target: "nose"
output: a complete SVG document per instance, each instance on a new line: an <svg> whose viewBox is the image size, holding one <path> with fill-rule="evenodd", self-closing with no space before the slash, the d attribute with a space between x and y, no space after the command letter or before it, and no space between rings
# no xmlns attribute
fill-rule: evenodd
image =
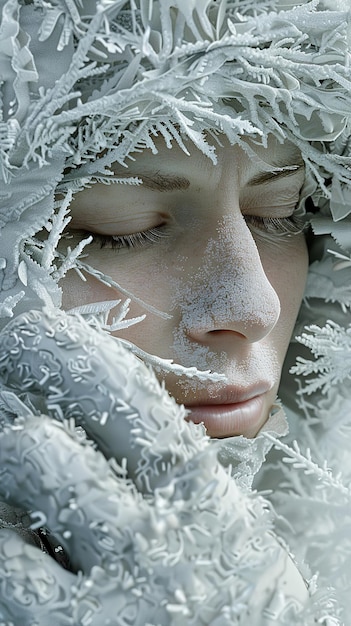
<svg viewBox="0 0 351 626"><path fill-rule="evenodd" d="M185 294L182 313L183 323L189 338L201 343L207 343L221 333L221 338L225 340L235 335L244 339L251 343L259 341L267 335L275 326L280 314L280 302L277 294L267 277L255 242L250 231L241 215L234 225L225 219L216 232L216 237L207 242L201 265L192 276L191 284L185 286Z"/></svg>

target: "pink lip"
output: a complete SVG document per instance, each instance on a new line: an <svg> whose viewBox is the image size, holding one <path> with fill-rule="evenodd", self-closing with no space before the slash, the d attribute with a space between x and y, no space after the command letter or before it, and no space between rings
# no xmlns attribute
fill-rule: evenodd
<svg viewBox="0 0 351 626"><path fill-rule="evenodd" d="M210 399L206 404L194 405L185 407L190 411L187 419L197 424L203 423L209 436L216 438L221 438L240 435L248 437L254 437L260 429L266 420L267 416L264 411L265 405L265 400L264 393L234 402L220 402Z"/></svg>

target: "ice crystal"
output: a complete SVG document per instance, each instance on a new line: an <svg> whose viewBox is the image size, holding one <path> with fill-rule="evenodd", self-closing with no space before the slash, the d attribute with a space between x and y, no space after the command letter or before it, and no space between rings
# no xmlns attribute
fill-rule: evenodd
<svg viewBox="0 0 351 626"><path fill-rule="evenodd" d="M59 533L78 564L81 557L89 574L45 570L34 546L19 544L0 532L0 573L2 584L1 621L28 625L28 601L36 608L38 621L88 623L180 626L203 623L219 626L262 622L263 616L278 624L338 626L349 621L350 530L351 526L349 445L351 354L350 313L350 184L351 180L349 2L274 0L102 0L96 4L70 0L4 0L1 4L0 39L0 316L3 326L24 311L34 310L21 329L21 341L6 328L1 334L1 489ZM157 152L157 138L190 154L195 146L214 163L221 134L248 151L246 139L265 146L271 134L281 142L289 140L300 149L306 168L306 181L301 194L300 213L306 196L312 196L318 212L310 218L315 238L327 239L325 250L314 253L299 322L299 346L311 350L315 360L299 355L292 371L298 378L298 410L289 412L293 434L282 444L271 435L248 442L243 439L222 446L209 444L200 427L184 422L184 410L176 406L141 361L164 373L220 380L215 373L188 368L105 337L143 319L128 317L129 298L137 302L147 314L169 319L169 313L137 298L111 278L86 263L89 238L72 250L63 235L69 223L69 202L75 193L96 183L139 184L140 180L113 176L112 163L127 166L139 151ZM60 314L61 291L58 284L68 271L91 276L128 298L79 307L66 321ZM302 570L304 561L321 576L310 578L310 597L301 613L292 600L282 601L280 591L285 586L278 554L289 564L288 545ZM277 595L259 602L258 579L276 583ZM35 317L44 306L50 321L45 331L36 332ZM56 333L60 340L53 353L35 350ZM271 505L252 489L254 479L271 501ZM72 485L74 479L81 480L80 500ZM100 342L106 358L94 360ZM117 418L126 431L112 432ZM112 454L108 462L96 447ZM45 458L56 471L46 471ZM63 423L42 416L42 410Z"/></svg>
<svg viewBox="0 0 351 626"><path fill-rule="evenodd" d="M185 367L180 364L174 363L172 359L163 359L155 355L151 355L132 343L122 339L118 339L127 349L150 365L157 371L164 373L172 373L178 376L186 376L189 378L196 378L203 381L210 380L214 382L225 381L227 380L225 375L216 373L209 370L206 371L200 370L194 366L192 367Z"/></svg>
<svg viewBox="0 0 351 626"><path fill-rule="evenodd" d="M323 486L325 486L344 496L346 495L351 503L351 491L342 483L338 477L335 477L327 466L325 462L323 467L319 467L312 457L310 449L307 447L305 453L302 453L298 444L295 440L291 447L283 443L269 433L265 433L264 436L272 442L274 443L276 449L284 452L286 456L283 457L283 462L289 464L293 464L294 468L301 470L307 475L311 475L321 483L319 486L321 490Z"/></svg>
<svg viewBox="0 0 351 626"><path fill-rule="evenodd" d="M318 375L309 379L304 388L298 393L305 393L309 394L320 389L323 394L327 393L330 388L334 385L351 379L351 326L344 328L330 319L324 327L313 325L306 327L306 332L296 338L299 342L309 348L316 359L314 360L309 360L302 357L297 357L297 364L291 368L291 373L299 375L308 376L312 374Z"/></svg>
<svg viewBox="0 0 351 626"><path fill-rule="evenodd" d="M145 314L135 318L125 319L129 311L129 307L131 300L127 299L122 304L120 299L116 300L94 303L80 306L69 310L71 314L82 316L90 325L100 328L109 332L115 332L125 328L127 328L144 320L145 318ZM119 313L114 315L110 323L108 321L110 311L119 305Z"/></svg>

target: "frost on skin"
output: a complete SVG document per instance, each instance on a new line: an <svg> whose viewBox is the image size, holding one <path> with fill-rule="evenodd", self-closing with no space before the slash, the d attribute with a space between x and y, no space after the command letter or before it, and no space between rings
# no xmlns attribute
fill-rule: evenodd
<svg viewBox="0 0 351 626"><path fill-rule="evenodd" d="M69 195L97 181L112 181L111 163L127 164L136 150L157 151L155 137L162 137L169 148L177 143L187 155L195 146L214 162L221 134L242 146L245 135L266 146L269 136L291 141L301 150L306 167L306 183L300 202L309 194L326 217L324 233L331 232L338 244L349 240L350 184L350 119L349 2L269 0L192 1L104 0L96 4L96 15L91 16L92 3L5 0L1 5L0 28L0 314L2 325L23 311L61 305L61 294L57 282L68 270L82 273L82 247L60 256L56 248L66 216ZM0 406L5 431L2 436L5 498L12 484L14 501L24 505L28 487L19 487L27 469L34 488L29 506L46 517L79 566L84 554L82 524L99 545L100 558L118 561L113 573L100 565L78 574L61 571L58 565L7 529L0 532L0 617L7 624L104 626L112 622L145 626L149 611L160 610L148 620L166 626L247 624L247 598L252 598L260 616L249 620L293 624L291 604L278 597L264 616L260 604L261 565L275 586L268 555L273 556L277 541L262 530L268 522L256 493L246 498L225 473L224 482L213 485L213 476L223 476L208 443L181 418L173 453L169 448L168 431L180 409L154 385L172 417L165 430L156 428L156 420L146 433L136 414L124 413L125 439L134 428L137 441L129 444L130 458L128 468L146 491L143 497L127 479L124 461L108 462L85 441L84 433L70 424L79 415L92 437L97 429L103 438L97 442L108 457L118 452L110 449L111 441L119 442L118 434L103 439L111 424L109 410L94 415L96 396L82 394L80 409L73 394L65 407L59 375L70 372L76 392L96 358L86 354L68 370L68 352L58 345L54 352L34 353L30 368L12 372L18 381L1 391ZM310 447L312 457L333 466L336 476L342 467L344 485L350 483L349 424L350 393L345 385L317 399L300 396L301 404L293 422L301 444L301 456L290 447L290 456L302 465L282 472L283 463L266 461L270 478L275 477L278 516L283 521L277 532L320 576L309 588L320 587L295 623L334 626L349 618L350 527L348 509L332 488L319 494L319 471L303 448ZM328 297L348 316L350 312L349 256L338 273L323 257L309 283L309 299L299 324L318 314L321 328L329 316ZM137 557L139 570L123 576L113 540L103 529L102 515L111 515L124 493L144 525L127 557ZM250 486L267 447L246 446L239 437L244 466L241 484ZM85 484L80 486L78 510L67 489L83 474L94 482L97 505L91 520L85 506L91 495ZM176 490L155 492L151 483L164 477L163 461ZM155 505L164 524L151 553L147 541L153 538ZM189 469L183 456L185 449L195 469L184 485L175 481ZM102 379L99 393L110 410L114 397ZM60 419L67 409L66 428L39 415L52 413ZM233 527L218 524L218 515L227 515L229 506ZM146 557L156 559L150 576L143 577ZM51 497L58 496L53 511L66 513L58 519L50 518ZM76 476L66 478L70 463L75 463L82 459ZM96 310L89 322L103 326L102 311ZM4 363L16 363L16 344L13 353L5 350ZM192 500L175 499L188 484ZM107 499L102 476L114 490L112 500ZM183 589L184 563L189 567L189 585ZM45 380L53 382L47 397L41 395ZM199 531L199 516L211 528L210 532ZM38 245L37 234L44 228L49 235ZM219 573L221 596L211 577ZM166 572L176 572L174 586ZM267 542L274 550L257 550ZM47 464L51 454L56 463L51 469ZM227 485L232 497L221 497ZM221 542L230 537L227 553ZM83 337L95 336L89 326ZM132 356L122 351L124 364ZM216 571L213 558L222 557ZM101 524L96 527L96 514L101 514ZM115 589L122 589L125 605Z"/></svg>
<svg viewBox="0 0 351 626"><path fill-rule="evenodd" d="M204 368L210 364L212 368L221 371L226 367L229 372L238 367L233 365L225 352L219 355L210 351L207 345L195 345L189 338L185 329L199 327L210 328L214 318L218 324L226 325L227 321L246 318L267 325L274 325L280 306L277 295L267 294L267 287L263 284L262 275L258 274L254 265L252 265L251 272L239 237L235 236L235 248L236 260L234 265L232 251L228 251L227 242L231 236L230 230L236 230L232 220L228 215L217 228L218 240L210 239L203 252L201 264L197 271L192 273L186 284L182 275L179 279L173 279L173 306L182 309L181 321L174 332L174 349L180 362L189 366L195 360L198 365ZM279 366L274 355L268 350L261 346L255 355L250 357L250 367L254 375L251 381L247 372L242 372L247 382L254 383L263 369L268 377L271 373L273 380ZM259 304L252 295L254 291L265 295ZM229 286L228 276L232 277ZM221 268L220 272L215 268Z"/></svg>
<svg viewBox="0 0 351 626"><path fill-rule="evenodd" d="M184 624L241 625L243 616L265 626L275 621L281 624L298 623L303 611L308 610L309 598L305 584L288 554L272 534L272 521L261 498L253 499L240 490L228 472L217 460L218 445L212 445L200 426L185 422L183 409L170 398L147 367L117 343L71 316L33 311L18 318L2 332L0 346L3 394L14 392L20 397L30 399L33 413L21 418L20 405L11 407L18 417L7 420L0 437L1 497L12 504L36 513L67 550L76 575L61 569L44 555L36 560L36 550L6 530L0 532L0 579L7 605L0 606L4 619L21 616L23 626L31 625L34 617L40 625L56 615L62 624L93 623L144 626L146 622L171 626ZM97 446L84 437L74 424L81 425ZM12 580L20 585L18 593L13 595Z"/></svg>

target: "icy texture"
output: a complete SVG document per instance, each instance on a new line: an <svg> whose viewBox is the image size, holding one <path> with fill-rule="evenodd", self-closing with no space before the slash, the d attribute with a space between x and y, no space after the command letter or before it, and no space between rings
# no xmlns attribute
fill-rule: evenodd
<svg viewBox="0 0 351 626"><path fill-rule="evenodd" d="M305 583L287 552L272 533L272 518L263 500L242 491L217 459L218 443L212 446L200 427L184 421L184 409L165 393L151 371L117 342L64 313L52 315L34 311L19 317L2 332L0 347L3 388L1 394L14 392L33 407L33 415L21 417L21 407L17 406L0 436L1 496L13 504L31 511L35 522L47 526L66 548L77 576L60 569L42 556L34 567L35 552L6 531L0 532L0 577L2 588L0 615L8 619L21 617L21 624L47 624L49 616L60 624L86 624L143 626L147 623L174 626L185 624L239 625L248 620L266 626L274 619L285 625L308 610L309 596ZM98 451L73 427L72 423L83 425L86 433L98 446ZM39 406L49 416L59 418L60 422L50 420L39 411Z"/></svg>
<svg viewBox="0 0 351 626"><path fill-rule="evenodd" d="M98 2L94 16L94 4L36 1L32 4L9 0L2 4L0 63L3 83L0 94L1 180L0 199L1 275L1 314L5 317L30 308L28 300L59 304L61 295L55 283L73 266L81 250L69 253L67 260L55 265L54 246L62 211L52 224L51 242L42 259L23 243L52 220L55 189L71 193L85 186L92 180L113 180L108 166L115 161L127 165L130 153L144 149L157 150L152 137L162 135L169 147L176 142L186 151L190 140L215 162L216 133L224 133L232 143L240 143L243 136L249 136L265 146L269 133L281 140L289 139L300 148L307 167L308 194L314 189L316 203L322 194L330 197L334 219L345 218L351 207L348 188L351 178L347 141L350 131L349 27L346 2L335 11L315 0L290 8L279 2L215 2L208 0L199 3L177 2ZM26 302L21 304L23 280L27 284ZM51 58L50 71L45 65ZM16 227L19 218L23 228ZM332 177L333 185L325 184Z"/></svg>
<svg viewBox="0 0 351 626"><path fill-rule="evenodd" d="M32 511L34 528L43 523L67 549L79 574L66 571L7 527L0 531L0 616L6 625L61 625L205 626L290 624L350 625L351 513L349 485L351 478L350 447L351 388L350 347L351 290L350 1L230 0L167 0L35 1L2 0L0 26L0 328L15 317L1 336L1 497ZM114 180L109 167L114 160L126 165L134 152L157 149L153 138L161 135L169 147L177 143L186 153L194 145L214 162L220 134L241 145L243 136L265 145L270 134L298 145L306 165L306 182L300 204L311 194L319 213L309 216L317 240L311 251L310 275L297 329L300 342L291 342L287 362L296 368L283 376L281 391L292 429L285 443L264 432L252 443L239 436L219 450L197 428L185 423L182 412L131 350L156 367L183 373L182 367L117 344L105 334L138 321L127 319L128 304L121 303L110 328L105 314L115 303L101 303L79 311L69 319L58 310L62 299L58 282L70 271L90 271L83 259L84 245L59 253L57 246L68 219L71 195L95 181L138 184L138 180ZM302 613L296 606L294 588L307 592L287 552L291 549L310 586ZM109 353L121 363L120 378L105 386L104 372L111 378ZM206 378L216 374L188 368L188 375ZM263 500L251 487L274 489ZM145 313L164 316L162 311L145 306ZM122 400L121 421L112 420ZM98 279L112 285L111 278L99 274ZM96 449L76 420L96 442Z"/></svg>

